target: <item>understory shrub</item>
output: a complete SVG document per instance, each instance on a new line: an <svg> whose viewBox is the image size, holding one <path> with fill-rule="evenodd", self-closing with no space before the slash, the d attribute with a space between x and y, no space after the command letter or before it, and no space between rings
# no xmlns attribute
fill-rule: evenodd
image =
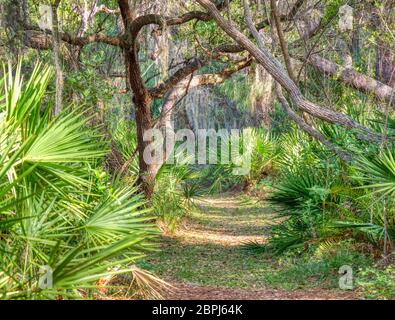
<svg viewBox="0 0 395 320"><path fill-rule="evenodd" d="M87 298L97 296L110 279L117 275L134 273L133 264L154 248L154 240L157 232L143 198L134 187L125 187L109 181L107 175L102 172L100 163L108 148L102 141L102 137L96 129L88 126L88 118L84 117L80 109L72 110L68 108L58 116L52 116L52 105L42 103L52 72L50 68L37 65L28 81L22 82L20 63L14 73L10 69L3 80L4 87L0 94L0 297L7 299L24 299Z"/></svg>

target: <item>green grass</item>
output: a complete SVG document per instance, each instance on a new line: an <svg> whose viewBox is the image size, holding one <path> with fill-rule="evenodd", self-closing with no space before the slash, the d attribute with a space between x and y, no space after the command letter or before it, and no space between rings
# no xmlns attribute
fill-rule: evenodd
<svg viewBox="0 0 395 320"><path fill-rule="evenodd" d="M162 237L161 251L149 256L141 265L145 269L149 270L169 281L191 283L196 285L232 288L251 288L268 287L292 290L297 289L322 288L337 288L339 275L338 270L341 265L348 264L354 266L356 271L360 266L368 264L368 260L361 255L344 250L318 257L307 254L300 256L273 257L268 253L264 253L260 250L246 250L245 243L253 241L264 242L272 224L276 221L270 208L259 202L249 201L243 196L225 195L227 196L208 199L209 202L199 202L199 208L188 217L187 221L174 235Z"/></svg>
<svg viewBox="0 0 395 320"><path fill-rule="evenodd" d="M343 249L341 249L334 254L318 258L308 253L300 257L288 257L277 261L278 269L266 277L269 285L286 289L322 288L327 289L331 289L338 288L339 275L338 271L341 266L348 265L352 267L355 273L360 267L372 264L370 260L361 254ZM358 276L356 273L354 276Z"/></svg>
<svg viewBox="0 0 395 320"><path fill-rule="evenodd" d="M173 280L208 286L215 286L239 288L245 288L258 287L264 285L264 275L267 271L268 264L261 256L253 255L240 249L240 247L226 247L221 245L211 244L198 244L190 245L181 243L176 240L166 239L164 249L143 266L158 274Z"/></svg>
<svg viewBox="0 0 395 320"><path fill-rule="evenodd" d="M372 267L360 270L360 276L358 280L358 283L361 289L362 293L366 299L374 299L395 300L395 266L389 266L386 268L380 269L370 268Z"/></svg>

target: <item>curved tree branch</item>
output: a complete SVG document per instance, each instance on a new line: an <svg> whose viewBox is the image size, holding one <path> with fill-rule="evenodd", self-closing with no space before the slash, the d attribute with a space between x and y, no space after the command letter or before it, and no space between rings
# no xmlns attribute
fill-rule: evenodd
<svg viewBox="0 0 395 320"><path fill-rule="evenodd" d="M166 80L155 87L149 90L150 95L154 98L160 98L169 90L173 87L179 82L186 77L196 71L206 63L198 58L194 58L187 63L184 67L178 70L171 76Z"/></svg>
<svg viewBox="0 0 395 320"><path fill-rule="evenodd" d="M115 37L106 35L100 33L81 37L73 36L67 33L59 32L59 36L61 40L67 43L77 46L84 46L93 43L103 43L114 46L123 47L125 46L125 42L121 36ZM49 49L53 47L51 36L52 32L47 30L44 32L35 27L29 26L25 31L28 39L26 44L31 47L41 49Z"/></svg>
<svg viewBox="0 0 395 320"><path fill-rule="evenodd" d="M302 94L300 90L294 82L290 78L284 68L265 46L261 50L246 36L225 20L215 6L210 0L197 0L211 15L221 29L225 31L228 35L251 54L273 77L288 93L299 109L306 112L315 117L326 121L332 123L338 124L347 127L351 129L355 129L363 133L360 138L371 141L377 139L376 135L367 128L363 126L345 114L339 113L316 104L306 99Z"/></svg>
<svg viewBox="0 0 395 320"><path fill-rule="evenodd" d="M155 125L158 129L164 130L165 135L167 134L166 129L171 128L171 115L178 102L183 98L182 94L186 95L190 89L202 86L218 84L222 83L229 78L235 73L249 66L252 62L252 58L246 58L229 67L222 70L221 72L213 74L207 74L195 75L190 78L186 77L173 86L166 96L163 103L160 116ZM170 154L171 150L174 146L166 143L164 147L164 152L163 163L167 160ZM156 175L162 164L157 164L152 169L153 174Z"/></svg>
<svg viewBox="0 0 395 320"><path fill-rule="evenodd" d="M290 107L288 102L282 93L282 88L278 85L276 85L276 93L279 101L282 107L287 114L301 129L307 133L312 137L320 142L330 150L339 156L343 161L349 162L352 160L352 156L346 151L342 149L335 144L326 139L326 137L317 130L305 122L302 117L301 117Z"/></svg>
<svg viewBox="0 0 395 320"><path fill-rule="evenodd" d="M309 65L321 72L334 77L334 79L339 81L367 94L373 94L378 99L393 105L395 104L395 89L381 82L356 71L351 68L346 68L321 57L318 55L311 55L306 62Z"/></svg>

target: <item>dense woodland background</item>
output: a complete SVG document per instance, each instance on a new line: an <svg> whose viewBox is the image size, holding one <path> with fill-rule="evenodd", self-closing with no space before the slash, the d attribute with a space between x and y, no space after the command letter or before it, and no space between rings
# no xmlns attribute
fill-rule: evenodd
<svg viewBox="0 0 395 320"><path fill-rule="evenodd" d="M347 283L351 298L393 299L395 295L394 241L395 237L395 112L395 2L366 0L190 0L74 0L0 0L0 58L3 64L0 84L0 295L4 299L147 298L166 297L171 283L198 284L185 290L203 292L206 284L223 288L279 288L287 294L296 289L303 293L312 288L331 292L330 297L343 297L338 290L339 268L346 265L353 268L353 284ZM169 129L247 129L242 139L250 142L240 150L251 155L251 172L245 176L232 175L235 164L193 165L180 161L175 164L148 165L143 158L144 150L150 142L143 139L146 129ZM217 218L225 224L233 222L235 234L242 231L236 225L261 226L254 237L244 239L223 258L225 267L215 266L212 246L199 244L189 256L178 235L190 223L204 217L208 220L202 235L208 238ZM240 199L247 207L205 212L204 205L222 196L226 199ZM239 298L237 291L224 291L223 295ZM166 158L173 151L164 145ZM217 253L229 252L216 247Z"/></svg>

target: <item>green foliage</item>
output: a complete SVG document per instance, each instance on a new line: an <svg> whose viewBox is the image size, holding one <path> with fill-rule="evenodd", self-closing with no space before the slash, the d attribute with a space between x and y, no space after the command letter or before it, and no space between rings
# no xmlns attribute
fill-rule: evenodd
<svg viewBox="0 0 395 320"><path fill-rule="evenodd" d="M308 149L304 149L303 156L298 152L293 153L289 152L286 156L280 156L280 162L283 167L279 181L275 184L274 189L268 200L276 206L281 216L285 216L288 219L272 228L272 236L269 241L269 247L277 253L281 253L287 250L305 248L312 243L317 243L332 237L341 237L348 230L353 230L352 237L366 240L380 246L384 238L384 220L383 211L386 210L387 228L388 237L393 242L395 238L393 204L392 197L386 197L385 210L380 200L373 197L378 193L386 195L392 194L392 164L393 156L390 151L386 153L368 158L364 157L359 158L355 167L344 167L336 165L329 166L326 162L320 159L321 153L315 153L311 151L311 156L305 155ZM285 157L290 165L290 169L285 168ZM375 189L371 192L366 192L360 188ZM298 144L291 144L293 150L297 150ZM362 188L358 182L367 183ZM313 164L307 166L307 162Z"/></svg>
<svg viewBox="0 0 395 320"><path fill-rule="evenodd" d="M305 168L316 165L319 161L318 157L315 153L318 147L317 141L312 140L304 133L298 130L294 126L286 133L282 134L279 140L279 145L278 147L281 151L276 159L276 163L280 171L288 172L297 172L301 167Z"/></svg>
<svg viewBox="0 0 395 320"><path fill-rule="evenodd" d="M234 145L239 141L239 150L231 148L230 159L229 163L220 163L208 166L202 175L202 179L201 184L209 186L209 192L212 193L226 190L238 185L253 186L260 182L263 178L274 170L273 163L277 156L276 138L263 129L248 128L243 130L240 139L237 139L231 135L221 139L221 145L218 147L216 155L226 154L229 145ZM246 168L245 172L241 172L239 168Z"/></svg>
<svg viewBox="0 0 395 320"><path fill-rule="evenodd" d="M283 255L278 261L278 265L275 271L267 274L266 277L268 284L279 287L293 290L298 288L313 287L338 288L339 274L339 267L346 265L350 265L355 271L372 263L370 258L354 250L350 244L346 242L335 243L324 250L322 245L314 248L305 254L301 255L296 255L291 252Z"/></svg>
<svg viewBox="0 0 395 320"><path fill-rule="evenodd" d="M274 205L282 222L273 226L271 230L271 236L268 242L268 248L276 254L280 254L290 250L303 251L307 250L311 245L315 245L332 238L342 237L342 229L333 228L333 222L341 215L342 217L352 215L356 209L355 198L356 194L352 192L352 182L347 176L347 169L342 162L336 159L317 142L292 127L287 133L282 135L279 141L281 151L275 160L275 165L278 169L278 176L273 186L273 190L267 200ZM324 132L332 134L334 138L340 134L335 127L323 126Z"/></svg>
<svg viewBox="0 0 395 320"><path fill-rule="evenodd" d="M292 214L293 211L304 207L307 202L316 209L323 209L326 202L329 202L330 194L330 185L326 187L325 182L322 178L322 172L308 172L306 169L299 174L288 173L287 175L284 175L282 181L274 188L276 189L269 198L269 201L275 204L280 205L282 210L286 211L287 214Z"/></svg>
<svg viewBox="0 0 395 320"><path fill-rule="evenodd" d="M381 196L393 196L395 193L395 149L389 149L379 154L369 157L361 157L356 166L360 173L361 171L361 176L356 177L364 182L364 188L375 189L371 192L380 193Z"/></svg>
<svg viewBox="0 0 395 320"><path fill-rule="evenodd" d="M229 98L236 102L239 110L246 111L250 110L251 101L250 97L251 91L251 85L248 81L248 78L242 74L238 74L226 80L221 84L218 87L219 92Z"/></svg>
<svg viewBox="0 0 395 320"><path fill-rule="evenodd" d="M200 177L197 171L196 171L188 165L188 159L178 160L182 158L178 155L175 155L175 164L164 164L159 171L156 177L155 193L153 194L152 204L155 213L166 225L172 232L180 220L194 208L194 200L200 197L201 193L196 184L196 179Z"/></svg>
<svg viewBox="0 0 395 320"><path fill-rule="evenodd" d="M42 101L51 73L48 67L36 66L29 80L23 84L19 64L14 75L10 69L4 80L4 91L0 98L0 273L0 287L2 298L10 299L31 298L87 298L97 293L98 281L103 278L131 272L131 265L143 256L146 251L151 249L155 230L144 208L144 201L134 188L127 189L108 184L104 191L96 177L103 177L94 166L108 150L101 141L101 136L92 128L87 127L87 120L77 111L65 110L63 114L53 118L50 105L43 105ZM40 278L49 267L52 271L52 286L40 287Z"/></svg>
<svg viewBox="0 0 395 320"><path fill-rule="evenodd" d="M395 267L389 266L383 270L371 267L360 270L358 278L358 284L363 296L367 299L378 299L391 300L395 299Z"/></svg>
<svg viewBox="0 0 395 320"><path fill-rule="evenodd" d="M339 233L329 228L332 218L337 215L331 213L340 203L339 193L344 189L338 166L335 162L331 166L325 159L326 154L318 144L297 131L293 130L282 136L281 143L281 152L276 160L279 171L278 181L274 184L272 193L268 196L268 201L274 205L280 217L285 219L279 224L272 226L268 247L275 253L280 254L288 250L304 250L312 243L318 243Z"/></svg>
<svg viewBox="0 0 395 320"><path fill-rule="evenodd" d="M129 170L129 174L133 177L137 177L139 170L138 158L137 149L137 133L136 128L134 124L123 119L111 119L111 127L112 137L116 143L117 147L121 154L124 162L129 164L128 168Z"/></svg>
<svg viewBox="0 0 395 320"><path fill-rule="evenodd" d="M109 85L105 78L100 76L96 74L94 69L90 68L86 68L84 71L80 71L70 72L65 80L64 95L67 97L72 97L76 95L83 101L86 106L91 107L96 107L99 101L104 102L108 102L113 96L115 92L114 88ZM99 109L94 111L100 111Z"/></svg>
<svg viewBox="0 0 395 320"><path fill-rule="evenodd" d="M322 24L324 24L324 25L331 21L331 19L338 14L339 9L344 3L344 1L342 0L330 0L325 2L326 6L324 15L322 20Z"/></svg>
<svg viewBox="0 0 395 320"><path fill-rule="evenodd" d="M367 240L377 245L379 245L384 238L385 231L384 230L384 226L382 214L370 223L366 223L347 221L335 221L332 226L341 229L352 229L355 235L362 234L366 237ZM387 228L388 236L391 241L395 241L395 230L393 222Z"/></svg>

